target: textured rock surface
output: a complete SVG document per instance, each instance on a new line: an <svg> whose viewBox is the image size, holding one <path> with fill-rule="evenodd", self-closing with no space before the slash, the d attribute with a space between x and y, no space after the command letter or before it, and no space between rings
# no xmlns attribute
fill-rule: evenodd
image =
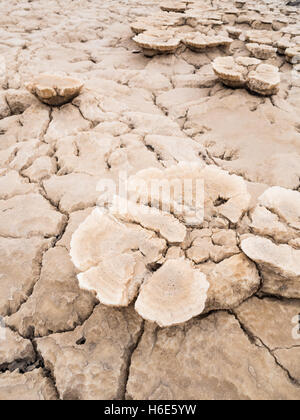
<svg viewBox="0 0 300 420"><path fill-rule="evenodd" d="M212 400L219 399L232 400L263 399L274 400L272 399L299 400L300 389L290 383L286 374L276 363L275 359L266 348L251 343L234 317L226 313L220 313L212 315L205 319L194 321L184 327L177 327L170 329L158 330L150 325L146 326L144 335L137 349L133 355L127 389L127 397L135 399L166 399L171 400L191 398L203 400L208 399Z"/></svg>
<svg viewBox="0 0 300 420"><path fill-rule="evenodd" d="M26 301L38 279L40 274L40 266L43 253L50 246L50 242L41 238L22 239L4 238L0 238L0 268L1 272L0 291L0 316L8 315L17 311L22 303ZM14 264L10 263L13 259Z"/></svg>
<svg viewBox="0 0 300 420"><path fill-rule="evenodd" d="M16 196L7 200L0 200L0 234L5 237L6 236L13 238L29 237L38 236L51 237L59 235L60 232L66 220L64 216L57 212L55 208L49 204L49 202L39 194L30 194L24 195ZM9 222L14 219L14 224Z"/></svg>
<svg viewBox="0 0 300 420"><path fill-rule="evenodd" d="M35 353L31 342L22 338L16 333L15 333L8 328L2 326L0 329L1 342L0 353L0 370L2 371L7 369L12 370L19 366L24 366L29 365L33 363L35 359Z"/></svg>
<svg viewBox="0 0 300 420"><path fill-rule="evenodd" d="M35 95L43 102L49 105L56 106L60 106L70 101L80 94L83 85L78 79L74 79L67 77L63 77L52 75L46 74L38 76L26 85L27 90L31 93Z"/></svg>
<svg viewBox="0 0 300 420"><path fill-rule="evenodd" d="M224 260L218 264L210 263L202 265L201 270L207 275L207 279L210 285L206 306L206 311L221 309L231 309L237 307L245 300L259 289L260 283L259 275L254 264L250 261L242 254L238 254Z"/></svg>
<svg viewBox="0 0 300 420"><path fill-rule="evenodd" d="M300 379L299 363L296 363L300 356L300 334L298 334L298 339L295 339L296 334L292 334L291 326L295 332L297 328L296 318L299 317L299 312L300 306L298 301L280 301L268 298L262 299L252 298L240 306L236 311L239 320L252 335L259 338L272 352L278 361L290 374L293 379L299 383Z"/></svg>
<svg viewBox="0 0 300 420"><path fill-rule="evenodd" d="M299 333L297 329L299 300L298 253L300 249L299 221L300 159L299 7L276 1L232 0L142 2L138 0L102 1L15 1L3 0L1 4L0 89L0 318L0 399L33 399L158 398L299 399ZM137 296L140 285L165 268L174 267L179 259L190 262L191 270L205 274L210 285L202 314L180 326L162 329L146 322L145 333L143 322L133 307L115 309L97 305L97 296L118 304L127 304ZM194 170L183 172L187 161L190 169L197 164L205 187L204 220L201 195L196 218L192 200L182 214L176 205L175 214L161 214L157 195L151 216L132 211L111 210L114 222L101 226L92 216L96 205L109 205L102 190L97 192L98 181L120 184L120 177L150 181L154 175L163 180L192 176ZM40 91L46 104L26 90L26 83L34 81L38 75L52 73L63 82L63 90L53 90L49 78ZM92 219L93 223L81 232L76 258L80 263L79 272L70 259L71 239L81 224ZM257 241L265 245L252 248L250 260L242 250L244 241ZM96 292L81 290L77 275L89 274L82 284ZM81 80L80 84L66 90L66 78ZM217 62L220 69L221 83L213 68ZM140 46L132 39L136 36L146 43ZM142 205L149 207L141 189ZM243 331L234 317L239 317Z"/></svg>
<svg viewBox="0 0 300 420"><path fill-rule="evenodd" d="M267 45L262 45L254 43L250 43L246 45L247 49L250 51L251 55L258 59L260 59L264 60L276 57L276 55L277 49L271 46Z"/></svg>
<svg viewBox="0 0 300 420"><path fill-rule="evenodd" d="M300 206L299 204L300 196L299 192L286 189L279 187L273 187L266 190L258 199L258 204L250 213L250 231L258 236L242 238L241 245L243 252L259 266L263 281L262 284L262 291L267 294L271 294L288 298L299 298L299 224Z"/></svg>
<svg viewBox="0 0 300 420"><path fill-rule="evenodd" d="M101 305L96 308L93 314L87 322L73 332L54 335L48 338L44 338L37 341L38 349L44 358L46 366L56 378L56 385L62 399L88 399L119 399L124 397L128 361L142 330L141 320L132 308L126 309L122 311L105 307Z"/></svg>
<svg viewBox="0 0 300 420"><path fill-rule="evenodd" d="M20 374L16 372L12 373L5 373L0 375L0 400L19 400L34 401L38 400L42 401L53 400L57 400L57 396L56 391L50 380L44 376L42 370L40 369L24 374Z"/></svg>
<svg viewBox="0 0 300 420"><path fill-rule="evenodd" d="M71 330L77 325L82 323L85 319L89 317L95 304L95 300L92 295L79 289L76 277L76 272L66 249L61 247L56 247L46 252L43 258L40 276L39 280L27 302L23 304L19 311L6 320L6 324L18 330L22 336L44 336L50 333Z"/></svg>
<svg viewBox="0 0 300 420"><path fill-rule="evenodd" d="M101 213L97 208L79 227L73 236L71 244L71 257L76 267L83 272L79 276L80 285L88 290L95 290L98 294L98 298L103 302L117 306L127 306L135 296L140 285L149 272L146 265L156 263L161 257L166 245L165 240L157 238L154 233L134 224L122 224L112 217ZM121 270L113 269L116 258L121 258L119 262Z"/></svg>

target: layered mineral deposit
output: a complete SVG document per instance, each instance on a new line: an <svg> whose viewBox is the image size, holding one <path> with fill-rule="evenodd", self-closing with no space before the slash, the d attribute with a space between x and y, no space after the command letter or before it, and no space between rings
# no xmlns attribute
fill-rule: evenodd
<svg viewBox="0 0 300 420"><path fill-rule="evenodd" d="M79 1L1 0L0 27L0 400L220 400L300 400L300 341L299 324L300 302L300 38L299 1L275 0L171 0L158 1L125 0Z"/></svg>
<svg viewBox="0 0 300 420"><path fill-rule="evenodd" d="M60 106L69 102L77 96L78 96L80 92L84 85L77 79L46 74L41 75L36 77L30 82L26 84L27 90L36 96L40 100L45 103L49 105L56 106Z"/></svg>

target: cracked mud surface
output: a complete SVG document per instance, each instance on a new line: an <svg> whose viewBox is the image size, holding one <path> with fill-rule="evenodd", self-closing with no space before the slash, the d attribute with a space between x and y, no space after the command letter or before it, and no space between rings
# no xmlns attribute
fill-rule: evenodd
<svg viewBox="0 0 300 420"><path fill-rule="evenodd" d="M0 327L0 399L279 399L300 399L300 338L297 332L297 316L300 312L300 98L299 55L300 36L299 5L289 6L280 1L197 1L170 6L156 1L48 1L46 18L44 1L3 1L0 34L0 314L6 324ZM95 187L102 178L118 181L120 171L126 171L129 176L140 176L142 170L159 170L163 177L183 162L206 164L219 180L220 195L209 194L209 212L202 225L190 228L185 220L181 227L164 231L142 220L122 220L128 229L152 239L159 249L156 258L145 253L152 272L182 257L207 276L210 287L204 313L181 325L163 328L142 319L134 309L134 302L125 308L112 308L99 303L94 294L79 287L77 270L70 258L72 234L93 214L99 195ZM281 80L278 93L272 96L255 95L244 88L232 89L224 85L214 73L212 64L216 57L255 57L279 69ZM25 84L44 72L81 79L84 85L81 95L61 107L46 106L25 89ZM160 54L156 31L164 29L171 40L180 39L170 54ZM239 198L221 196L232 183L232 175L239 176ZM146 52L132 38L140 34L148 41ZM181 40L198 30L202 36L193 38L193 48ZM226 36L232 39L225 45L214 46L214 42ZM263 91L269 93L268 81L264 80Z"/></svg>

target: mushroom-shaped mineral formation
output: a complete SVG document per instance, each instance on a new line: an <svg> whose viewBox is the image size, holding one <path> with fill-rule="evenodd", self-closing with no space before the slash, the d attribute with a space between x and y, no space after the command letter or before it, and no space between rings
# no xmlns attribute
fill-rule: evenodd
<svg viewBox="0 0 300 420"><path fill-rule="evenodd" d="M146 31L135 36L133 40L143 51L145 55L152 55L156 53L172 53L177 50L181 43L181 38L177 36L172 30L166 30L164 31L156 29L151 29L153 30Z"/></svg>
<svg viewBox="0 0 300 420"><path fill-rule="evenodd" d="M83 87L83 83L79 80L74 78L69 77L65 77L47 74L43 74L34 78L31 82L26 84L27 90L36 96L39 100L48 105L55 106L60 106L69 102L79 95Z"/></svg>
<svg viewBox="0 0 300 420"><path fill-rule="evenodd" d="M213 69L215 73L224 84L230 87L237 88L246 87L251 91L259 94L263 96L268 96L276 94L278 92L280 83L280 74L278 68L272 65L266 64L261 64L261 61L255 58L247 57L235 57L237 58L231 57L219 57L214 60L213 65Z"/></svg>
<svg viewBox="0 0 300 420"><path fill-rule="evenodd" d="M227 86L235 88L245 87L247 79L246 79L248 71L245 67L238 64L237 63L234 58L230 56L231 57L219 57L214 60L213 65L213 69L215 73L223 83Z"/></svg>
<svg viewBox="0 0 300 420"><path fill-rule="evenodd" d="M248 80L247 84L249 89L254 92L264 96L269 96L278 93L280 82L280 75L277 67L272 65L264 64L260 64L257 68L249 73Z"/></svg>
<svg viewBox="0 0 300 420"><path fill-rule="evenodd" d="M245 0L236 0L235 2L235 6L238 8L243 8L247 3L247 1Z"/></svg>
<svg viewBox="0 0 300 420"><path fill-rule="evenodd" d="M246 84L247 79L246 79L248 71L245 67L238 64L233 57L219 57L214 60L213 65L213 69L216 74L223 83L227 86L235 88L244 87Z"/></svg>
<svg viewBox="0 0 300 420"><path fill-rule="evenodd" d="M205 49L207 48L211 48L225 46L230 46L233 41L232 39L227 36L218 35L212 36L205 35L201 33L195 32L197 33L191 33L184 37L184 43L191 49L196 51L200 51Z"/></svg>

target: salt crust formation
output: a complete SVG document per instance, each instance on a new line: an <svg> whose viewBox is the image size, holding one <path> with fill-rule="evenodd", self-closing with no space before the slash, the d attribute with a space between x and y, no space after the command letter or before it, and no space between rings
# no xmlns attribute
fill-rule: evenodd
<svg viewBox="0 0 300 420"><path fill-rule="evenodd" d="M300 151L299 146L299 7L271 1L174 2L170 4L119 0L117 9L111 0L99 2L65 0L63 4L56 1L3 1L1 18L0 77L0 317L0 399L50 400L55 399L238 399L299 400L300 373L299 368L299 204ZM204 207L197 213L192 202L184 210L177 205L169 211L134 200L126 213L120 212L119 201L103 197L99 204L98 180L110 180L118 184L120 171L144 180L161 170L162 176L182 161L199 164L221 175L214 190L212 182L206 200L206 218L200 222ZM272 65L279 70L281 80L278 91L269 98L243 89L228 89L213 71L212 64L216 58L229 56L240 66ZM96 204L114 210L108 219L112 226L112 248L118 256L98 263L97 257L109 254L109 234L103 240L107 247L91 249L83 258L83 265L94 257L91 268L101 273L98 278L91 276L84 284L93 290L81 289L77 276L84 276L90 269L76 269L70 258L71 241L87 223L89 216L93 222L83 235L85 242L103 234L94 215ZM25 89L25 84L46 73L78 80L84 87L76 98L56 97L69 103L49 105ZM173 308L171 319L166 317L162 305L173 301L162 297L153 302L159 289L150 282L159 279L167 266L168 272L179 267L189 275L187 290L177 277L176 290L171 282L164 284L165 295L176 299L199 283L203 289L195 305ZM142 49L132 40L133 34L154 34L162 32L180 40L179 47L168 53ZM274 75L265 82L266 74L254 78L258 91L268 90L279 77ZM236 203L221 194L234 178L240 180L228 193L241 192ZM191 48L185 44L184 39L205 41L204 49ZM127 306L114 307L98 302L105 298L107 302L132 302ZM145 321L133 307L142 298L141 310ZM215 40L226 38L227 45L212 46ZM143 205L148 208L149 214L137 212ZM133 245L122 253L129 238ZM180 325L161 327L172 322ZM79 240L78 250L85 247Z"/></svg>
<svg viewBox="0 0 300 420"><path fill-rule="evenodd" d="M56 106L60 106L69 102L73 100L77 96L78 96L83 87L83 85L80 80L68 77L62 77L54 75L47 74L43 74L36 77L30 82L25 85L28 91L35 95L43 102L49 105Z"/></svg>
<svg viewBox="0 0 300 420"><path fill-rule="evenodd" d="M200 32L188 33L187 34L181 33L171 28L165 29L164 30L153 28L144 31L135 36L133 40L143 51L145 55L153 55L156 53L174 53L183 44L194 51L202 51L209 48L222 47L229 47L233 41L232 39L225 35L206 35Z"/></svg>
<svg viewBox="0 0 300 420"><path fill-rule="evenodd" d="M254 57L264 60L275 58L277 52L286 56L288 62L296 65L299 61L299 30L297 25L287 26L289 19L279 15L274 11L272 16L264 14L264 7L247 7L248 11L239 9L245 9L245 5L237 4L232 8L225 7L222 14L219 10L211 8L202 8L194 2L164 2L160 6L162 12L145 17L139 17L136 21L131 23L131 29L136 35L133 39L142 50L146 56L152 56L158 53L175 53L182 44L195 51L203 51L208 48L223 47L229 48L234 40L246 41L248 49ZM248 25L252 28L245 31L245 26L241 28L231 24Z"/></svg>
<svg viewBox="0 0 300 420"><path fill-rule="evenodd" d="M182 323L197 315L201 314L205 308L207 292L209 288L209 284L206 280L206 276L198 270L194 270L191 263L182 259L169 260L157 271L153 275L151 279L143 284L138 298L135 305L136 311L145 319L156 322L163 327Z"/></svg>
<svg viewBox="0 0 300 420"><path fill-rule="evenodd" d="M97 208L80 226L73 236L71 243L71 257L76 267L83 272L77 277L81 288L94 291L101 303L114 306L128 306L138 294L135 308L143 318L157 322L161 326L176 325L204 312L209 286L205 275L197 264L211 260L217 263L240 253L234 231L227 230L230 223L237 224L249 207L250 199L246 184L242 178L227 173L215 167L181 163L164 170L154 169L142 170L128 180L129 197L127 201L119 197L114 197L107 213ZM258 288L259 278L247 260L242 258L238 261L234 259L228 261L228 270L236 270L235 264L242 267L239 286L241 295L233 301L233 305ZM215 264L216 268L208 272L208 277L212 276L212 295L208 298L212 305L230 306L230 303L222 303L217 283L219 266ZM173 186L172 195L162 196L160 187L164 181ZM229 282L225 295L229 297L234 284ZM190 191L187 190L187 180L190 180ZM149 208L149 195L151 191L151 205ZM226 289L224 282L221 287Z"/></svg>
<svg viewBox="0 0 300 420"><path fill-rule="evenodd" d="M160 6L161 10L169 12L183 12L185 11L187 7L187 3L186 2L182 2L176 1L175 2L171 1L165 1L160 4Z"/></svg>
<svg viewBox="0 0 300 420"><path fill-rule="evenodd" d="M264 96L269 96L278 93L280 82L280 75L278 69L274 66L267 64L262 64L260 60L255 59L240 57L234 59L233 57L219 57L214 60L213 65L214 72L225 85L235 88L247 87L251 91Z"/></svg>

